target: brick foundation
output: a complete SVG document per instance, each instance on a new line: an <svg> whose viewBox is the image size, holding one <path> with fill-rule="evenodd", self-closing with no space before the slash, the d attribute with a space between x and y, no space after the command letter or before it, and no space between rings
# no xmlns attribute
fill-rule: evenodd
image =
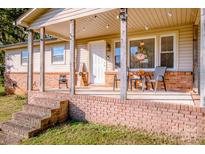
<svg viewBox="0 0 205 154"><path fill-rule="evenodd" d="M51 96L69 100L69 118L82 121L86 121L94 123L109 125L117 125L126 126L130 128L138 129L156 133L162 133L176 137L186 140L193 140L203 138L205 137L205 108L198 107L189 105L177 104L160 103L154 102L147 100L130 100L122 101L118 99L95 96L76 95L72 97L65 93L51 93L30 92L28 96L28 101L34 97L43 96L47 95L47 97Z"/></svg>
<svg viewBox="0 0 205 154"><path fill-rule="evenodd" d="M170 90L175 90L188 91L192 90L193 86L193 77L192 72L167 72L165 76L165 80L167 89ZM25 73L9 73L5 74L5 84L6 92L9 93L24 94L26 93L27 81L27 74ZM66 74L62 72L57 72L55 73L46 73L45 76L45 88L48 89L58 89L59 87L58 79L60 74ZM113 79L116 72L106 72L105 75L105 86L113 86ZM34 80L33 84L34 90L38 90L39 88L39 73L34 73ZM83 79L81 85L83 86L87 86L88 84L88 73L84 73L83 75ZM150 71L145 74L149 75L153 74ZM68 81L69 79L69 73L66 73L67 77ZM61 89L65 87L65 85L61 85ZM149 83L148 88L152 87ZM77 72L76 74L76 81L77 79ZM68 82L68 87L69 85L69 80ZM119 82L118 85L120 85ZM163 87L162 84L161 87ZM77 80L76 83L77 85Z"/></svg>
<svg viewBox="0 0 205 154"><path fill-rule="evenodd" d="M168 90L179 90L188 91L192 90L193 86L193 76L192 72L166 72L165 76L165 80L166 86ZM105 81L106 81L105 85L109 87L109 86L113 86L113 82L114 76L116 73L117 72L106 72L105 75ZM152 72L146 72L146 76L152 75ZM151 87L150 83L148 86L150 86L147 88L151 88ZM161 84L161 88L163 88L162 82ZM119 81L118 84L119 85L120 85ZM159 87L160 89L160 86Z"/></svg>
<svg viewBox="0 0 205 154"><path fill-rule="evenodd" d="M6 73L5 76L5 89L8 94L14 94L12 93L19 94L25 94L27 91L27 73ZM68 80L68 88L69 86L69 73L57 72L53 73L46 73L45 76L45 89L58 89L59 87L59 75L62 74L66 74L66 76ZM40 80L39 73L34 73L33 76L33 90L39 90ZM82 78L83 76L83 80L81 84L82 85L87 86L87 73L83 73ZM61 84L60 88L65 88L66 86L65 84ZM77 79L77 72L76 74L76 81ZM76 83L77 85L77 80Z"/></svg>

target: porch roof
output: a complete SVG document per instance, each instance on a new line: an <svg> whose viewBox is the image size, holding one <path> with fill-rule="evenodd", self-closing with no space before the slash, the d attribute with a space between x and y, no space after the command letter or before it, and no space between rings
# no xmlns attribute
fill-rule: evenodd
<svg viewBox="0 0 205 154"><path fill-rule="evenodd" d="M29 29L33 29L38 32L40 27L46 27L46 33L57 37L65 40L69 40L69 19L76 19L76 38L79 39L115 34L119 34L120 30L120 24L117 18L119 14L119 9L86 9L80 8L78 9L52 9L38 10L36 9L32 11L18 20L17 24L23 26L25 22ZM139 8L137 9L133 8L128 9L128 32L137 32L141 31L157 29L162 28L173 27L194 24L199 24L199 9L185 8L174 8L170 9L166 8Z"/></svg>

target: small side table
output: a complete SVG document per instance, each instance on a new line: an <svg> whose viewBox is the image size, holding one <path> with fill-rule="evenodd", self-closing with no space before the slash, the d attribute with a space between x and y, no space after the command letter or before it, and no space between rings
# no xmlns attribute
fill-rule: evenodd
<svg viewBox="0 0 205 154"><path fill-rule="evenodd" d="M142 91L144 91L145 79L145 77L144 76L140 76L138 77L134 77L129 79L131 88L131 92L132 90L132 86L133 80L135 83L135 89L136 87L136 81L142 81Z"/></svg>

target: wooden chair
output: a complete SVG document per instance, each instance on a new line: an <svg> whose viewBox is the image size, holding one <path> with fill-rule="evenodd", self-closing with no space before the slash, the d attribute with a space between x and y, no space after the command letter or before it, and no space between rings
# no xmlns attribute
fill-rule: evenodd
<svg viewBox="0 0 205 154"><path fill-rule="evenodd" d="M115 88L119 87L117 86L117 82L120 81L120 71L118 69L117 74L114 75L113 86L113 91L115 91Z"/></svg>
<svg viewBox="0 0 205 154"><path fill-rule="evenodd" d="M151 83L153 90L154 88L155 93L156 93L158 85L158 82L161 82L159 81L163 82L164 87L165 91L167 91L165 82L164 78L165 74L167 68L165 67L163 67L157 66L155 69L153 77L150 77L148 80L146 77L146 82L149 83ZM153 84L153 83L155 83L155 88Z"/></svg>
<svg viewBox="0 0 205 154"><path fill-rule="evenodd" d="M68 88L68 81L65 74L61 74L59 77L59 90L61 88L60 85L62 84L66 84L66 88Z"/></svg>
<svg viewBox="0 0 205 154"><path fill-rule="evenodd" d="M117 86L117 82L120 81L120 69L118 69L117 74L114 75L113 86L113 91L115 91L115 88L119 87ZM127 80L128 84L127 88L128 90L129 82L129 78L128 71L128 67L127 70Z"/></svg>

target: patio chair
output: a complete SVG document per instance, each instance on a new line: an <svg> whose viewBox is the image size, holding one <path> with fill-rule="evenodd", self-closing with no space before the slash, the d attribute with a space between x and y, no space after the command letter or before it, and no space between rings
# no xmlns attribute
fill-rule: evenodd
<svg viewBox="0 0 205 154"><path fill-rule="evenodd" d="M113 86L113 91L115 91L115 88L119 87L117 86L117 82L120 81L120 69L118 69L117 74L114 75ZM129 79L128 72L128 67L127 70L127 79L128 85L129 87L129 81L128 83ZM127 88L128 90L128 87Z"/></svg>
<svg viewBox="0 0 205 154"><path fill-rule="evenodd" d="M62 84L66 84L66 88L68 88L68 81L65 74L61 74L59 77L59 90L61 88L60 85Z"/></svg>
<svg viewBox="0 0 205 154"><path fill-rule="evenodd" d="M161 82L159 81L163 82L164 87L165 91L167 91L165 82L164 78L166 70L166 67L163 67L157 66L155 69L153 77L150 77L148 80L146 77L146 82L149 83L151 83L153 90L154 88L155 93L156 93L158 85L158 82ZM155 88L153 84L153 83L155 83Z"/></svg>

